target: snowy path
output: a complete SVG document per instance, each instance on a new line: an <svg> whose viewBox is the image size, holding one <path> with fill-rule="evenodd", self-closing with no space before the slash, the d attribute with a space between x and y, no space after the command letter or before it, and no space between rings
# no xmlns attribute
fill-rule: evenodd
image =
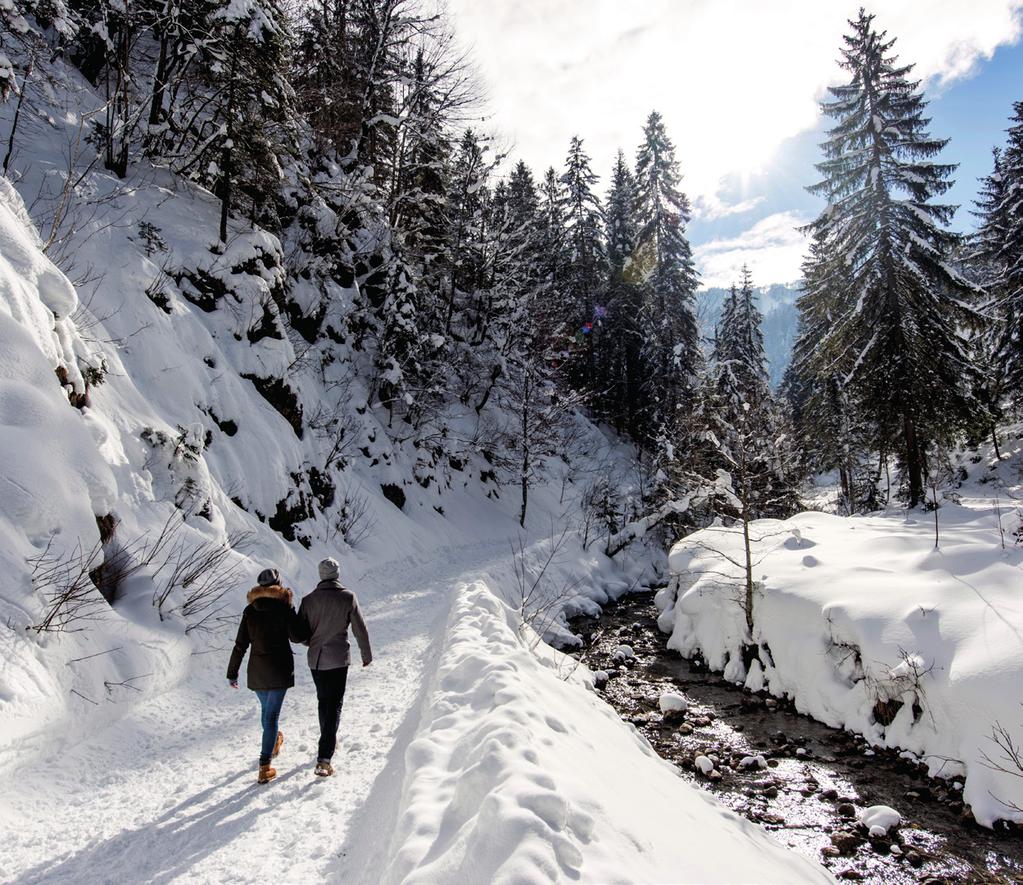
<svg viewBox="0 0 1023 885"><path fill-rule="evenodd" d="M255 784L255 756L258 746L258 705L249 690L230 691L223 678L228 651L196 657L192 673L181 686L140 704L124 718L55 759L41 759L0 777L0 880L18 882L266 882L355 881L355 870L346 875L343 847L354 821L364 838L386 838L387 832L372 831L392 813L383 806L396 797L400 766L387 766L388 759L400 759L411 728L401 727L414 707L437 651L431 645L447 614L454 586L482 567L509 555L507 540L435 550L430 557L412 556L382 564L354 579L370 628L375 657L372 667L351 671L334 778L320 780L311 774L317 734L315 694L301 651L296 650L297 685L288 695L281 718L286 743L277 764L278 780L267 787Z"/></svg>

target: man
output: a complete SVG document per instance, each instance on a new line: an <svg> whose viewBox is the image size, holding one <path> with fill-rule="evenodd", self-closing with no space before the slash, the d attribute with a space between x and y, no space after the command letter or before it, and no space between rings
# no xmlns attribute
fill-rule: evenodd
<svg viewBox="0 0 1023 885"><path fill-rule="evenodd" d="M364 667L371 663L372 657L367 629L355 595L340 583L339 563L331 557L322 561L318 568L320 581L313 592L303 598L298 613L300 628L308 646L308 660L317 692L320 734L315 775L327 777L333 774L331 760L336 748L336 739L346 686L350 657L348 631L350 626L356 638Z"/></svg>

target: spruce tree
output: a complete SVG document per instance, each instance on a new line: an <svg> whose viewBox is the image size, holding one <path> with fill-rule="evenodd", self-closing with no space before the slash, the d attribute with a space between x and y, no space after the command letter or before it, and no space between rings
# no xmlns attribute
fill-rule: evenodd
<svg viewBox="0 0 1023 885"><path fill-rule="evenodd" d="M605 414L620 432L627 428L634 439L648 441L648 416L644 401L646 372L642 318L642 288L638 283L633 261L637 239L635 218L636 196L635 179L620 149L612 172L610 187L606 200L605 218L608 268L608 277L604 339L607 343L606 374L600 387L607 390Z"/></svg>
<svg viewBox="0 0 1023 885"><path fill-rule="evenodd" d="M997 320L991 340L992 366L1000 390L1008 391L1017 407L1023 404L1023 282L1023 102L1015 102L1005 151L995 153L993 173L984 180L978 208L981 223L976 235L975 257L984 264L984 276L993 301L992 308Z"/></svg>
<svg viewBox="0 0 1023 885"><path fill-rule="evenodd" d="M820 344L828 337L848 283L845 276L846 266L828 253L827 244L820 236L815 236L803 265L803 290L797 301L799 322L790 365L783 383L783 390L789 405L805 468L809 473L824 473L833 469L838 471L844 508L848 514L857 512L861 498L858 479L861 456L871 444L847 391L846 377L852 366L847 354L833 353Z"/></svg>
<svg viewBox="0 0 1023 885"><path fill-rule="evenodd" d="M637 195L636 206L637 246L634 261L639 279L644 288L644 330L647 337L646 355L652 430L656 437L657 458L666 474L679 451L685 449L684 429L688 412L692 410L699 376L703 363L694 308L694 298L698 280L685 230L690 217L690 203L680 188L680 177L673 145L667 134L660 114L655 111L650 114L644 129L644 139L637 153L636 172Z"/></svg>
<svg viewBox="0 0 1023 885"><path fill-rule="evenodd" d="M763 317L756 304L750 269L744 265L741 270L741 287L733 285L725 302L715 335L713 357L720 374L731 376L733 383L744 391L747 401L766 399L769 395L768 371L762 327Z"/></svg>
<svg viewBox="0 0 1023 885"><path fill-rule="evenodd" d="M471 302L482 284L485 264L483 233L485 223L486 185L493 166L486 156L487 147L473 129L468 129L463 133L455 159L448 199L448 278L445 283L444 334L451 334L458 309L465 306L462 296L467 293ZM454 332L460 337L465 334L464 329Z"/></svg>
<svg viewBox="0 0 1023 885"><path fill-rule="evenodd" d="M164 51L170 54L155 79L151 99L147 150L152 156L170 163L174 171L211 188L221 201L220 239L225 242L230 213L244 210L250 220L277 230L276 202L283 175L282 166L294 152L298 123L294 92L290 81L292 36L288 20L278 0L251 0L245 3L224 4L215 0L197 0L179 7L169 4L156 32Z"/></svg>
<svg viewBox="0 0 1023 885"><path fill-rule="evenodd" d="M581 139L573 136L568 152L565 171L561 176L564 224L567 250L567 259L561 305L564 325L582 336L579 357L575 362L571 378L578 391L593 391L596 374L596 339L599 333L594 325L595 308L602 296L605 279L606 253L602 235L603 215L598 199L593 191L598 179L592 170Z"/></svg>
<svg viewBox="0 0 1023 885"><path fill-rule="evenodd" d="M551 344L550 348L553 358L561 363L570 359L577 346L574 335L575 330L567 326L561 304L567 280L568 252L564 212L564 188L555 170L552 166L546 172L539 188L538 240L539 246L539 270L543 293L534 308L534 313L541 317Z"/></svg>
<svg viewBox="0 0 1023 885"><path fill-rule="evenodd" d="M950 187L954 166L934 161L947 142L928 136L925 100L910 76L913 65L900 65L884 32L875 30L872 16L862 11L846 37L840 65L851 74L849 83L830 89L831 97L821 108L835 123L822 147L826 158L816 167L824 178L809 191L825 198L829 204L809 228L836 261L845 262L848 287L835 294L834 315L818 347L820 372L831 358L849 365L844 382L862 410L874 422L878 447L898 446L904 466L910 506L923 503L927 445L969 425L979 407L972 393L975 370L959 328L977 318L966 302L976 290L950 266L950 256L959 239L946 228L956 207L933 202Z"/></svg>
<svg viewBox="0 0 1023 885"><path fill-rule="evenodd" d="M756 305L751 272L743 265L740 287L732 286L715 331L713 357L712 384L704 389L703 413L707 422L705 438L711 441L711 465L728 473L732 480L733 491L742 503L741 517L746 520L769 516L788 516L794 509L797 501L796 486L798 473L784 415L769 386L762 328L762 315Z"/></svg>

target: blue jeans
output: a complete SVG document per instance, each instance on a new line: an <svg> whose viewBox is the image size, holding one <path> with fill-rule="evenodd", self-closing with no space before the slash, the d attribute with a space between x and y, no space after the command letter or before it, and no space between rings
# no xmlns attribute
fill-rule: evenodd
<svg viewBox="0 0 1023 885"><path fill-rule="evenodd" d="M263 730L261 750L259 761L259 765L266 765L270 762L278 734L279 717L287 689L277 689L273 690L259 690L255 692L261 704L261 721Z"/></svg>

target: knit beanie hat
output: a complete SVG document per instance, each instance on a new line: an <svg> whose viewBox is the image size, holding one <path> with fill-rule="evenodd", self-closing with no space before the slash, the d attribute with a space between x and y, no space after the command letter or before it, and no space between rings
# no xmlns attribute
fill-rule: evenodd
<svg viewBox="0 0 1023 885"><path fill-rule="evenodd" d="M327 558L320 562L318 568L319 577L321 581L335 580L339 580L340 571L338 562L332 558Z"/></svg>
<svg viewBox="0 0 1023 885"><path fill-rule="evenodd" d="M266 587L280 584L280 576L279 571L275 568L267 568L260 572L257 579L258 585Z"/></svg>

